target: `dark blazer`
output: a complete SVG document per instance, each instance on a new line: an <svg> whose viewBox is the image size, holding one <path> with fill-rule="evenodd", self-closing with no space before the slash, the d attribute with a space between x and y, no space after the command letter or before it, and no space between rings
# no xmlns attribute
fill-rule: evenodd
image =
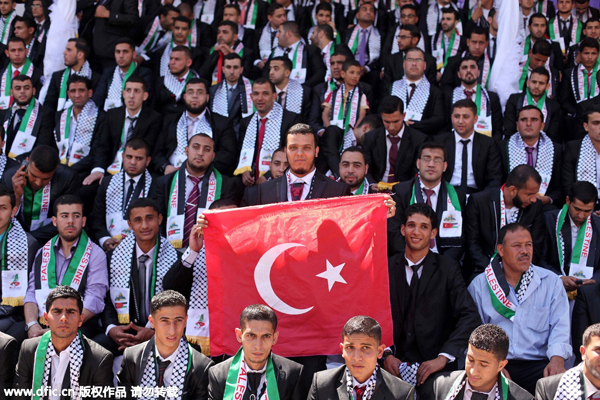
<svg viewBox="0 0 600 400"><path fill-rule="evenodd" d="M104 104L108 95L108 91L112 82L115 66L110 68L105 68L95 88L92 99L100 109L104 110ZM145 79L147 86L147 90L149 94L149 98L143 103L146 105L151 104L152 96L154 93L154 89L153 85L154 81L154 77L149 69L138 65L133 72L131 76L139 76Z"/></svg>
<svg viewBox="0 0 600 400"><path fill-rule="evenodd" d="M139 19L138 2L134 0L107 0L104 4L110 13L109 18L95 18L93 42L94 53L100 57L107 59L114 59L114 47L117 41L124 37L134 38L134 30L136 27Z"/></svg>
<svg viewBox="0 0 600 400"><path fill-rule="evenodd" d="M337 368L318 372L314 375L311 387L308 396L308 400L331 400L335 399L342 400L349 400L346 375L346 366L343 365ZM381 368L378 370L376 384L370 399L375 400L392 399L401 400L413 400L415 388Z"/></svg>
<svg viewBox="0 0 600 400"><path fill-rule="evenodd" d="M127 109L123 106L118 108L112 109L107 112L100 130L101 139L92 150L94 161L93 167L108 168L113 161L118 151L122 145L121 141ZM156 146L162 122L162 116L158 113L146 106L142 106L141 112L135 124L131 138L139 137L147 141L150 146Z"/></svg>
<svg viewBox="0 0 600 400"><path fill-rule="evenodd" d="M91 143L90 153L78 162L69 167L70 168L78 173L82 179L82 180L89 175L94 165L94 159L93 150L99 146L104 139L101 135L101 131L104 121L104 113L99 105L98 110L98 114L95 125ZM66 111L65 110L55 113L54 140L58 142L60 134L60 122L61 114Z"/></svg>
<svg viewBox="0 0 600 400"><path fill-rule="evenodd" d="M406 222L405 211L410 204L415 181L415 177L405 182L402 182L394 186L392 190L395 195L397 211L394 217L388 219L387 227L388 233L388 253L390 256L404 251L406 243L404 238L401 233L401 226ZM455 238L441 238L439 234L439 230L442 224L442 213L448 209L447 199L448 193L446 186L446 181L442 180L436 206L436 213L438 221L438 233L436 237L436 245L440 254L460 262L464 251L465 239L463 221L463 236ZM460 206L463 213L466 207L466 198L465 194L457 190L457 194ZM419 185L417 180L415 191L415 198L418 203L425 203Z"/></svg>
<svg viewBox="0 0 600 400"><path fill-rule="evenodd" d="M466 255L464 266L465 272L471 272L475 275L484 271L496 249L498 234L500 227L500 189L495 188L474 194L470 197L467 205L466 214L463 218L465 232L467 239ZM543 248L545 226L541 202L537 201L526 208L519 211L517 221L529 228L533 240L533 264L539 265Z"/></svg>
<svg viewBox="0 0 600 400"><path fill-rule="evenodd" d="M44 100L44 106L48 108L52 113L56 113L57 109L60 92L61 83L65 70L66 69L60 69L62 70L52 73L51 79L46 96ZM95 89L98 82L100 78L100 75L94 71L92 71L92 88ZM111 57L115 58L114 57L114 44L111 50Z"/></svg>
<svg viewBox="0 0 600 400"><path fill-rule="evenodd" d="M209 122L212 129L216 155L214 161L214 166L222 173L226 175L232 174L236 166L236 162L239 155L237 148L236 136L229 118L210 112L207 103L206 113L206 117ZM157 136L153 153L154 171L161 174L164 174L164 166L170 165L169 158L177 148L177 124L183 113L166 116L165 118L162 131Z"/></svg>
<svg viewBox="0 0 600 400"><path fill-rule="evenodd" d="M500 187L502 182L501 159L496 143L493 139L477 132L474 132L473 140L472 165L475 182L478 190L488 189L494 187ZM463 162L460 160L455 160L455 155L456 145L454 132L447 132L434 138L435 141L444 145L446 149L446 154L447 168L442 177L447 181L450 182L457 162Z"/></svg>
<svg viewBox="0 0 600 400"><path fill-rule="evenodd" d="M418 156L418 150L421 144L429 140L428 136L414 128L404 125L404 130L398 151L395 172L396 179L401 182L411 179L417 172L416 165L416 160ZM368 180L374 183L382 181L388 161L388 155L386 143L386 132L384 127L381 127L366 133L363 140L363 148L366 164L369 165Z"/></svg>
<svg viewBox="0 0 600 400"><path fill-rule="evenodd" d="M13 387L13 381L15 373L15 369L13 366L18 360L19 347L16 340L12 337L0 331L0 356L5 362L0 367L0 390L3 394L5 389Z"/></svg>
<svg viewBox="0 0 600 400"><path fill-rule="evenodd" d="M80 180L76 172L67 167L59 164L51 180L50 199L50 204L49 209L53 211L53 205L57 198L66 194L77 194L80 187ZM17 217L23 228L31 234L42 246L53 237L59 233L53 224L46 225L35 230L31 231L29 225L25 224L22 218L22 213L18 213ZM11 178L16 172L18 168L14 168L6 171L3 177L3 184L11 191L13 191L12 182ZM52 215L51 211L48 212L48 218Z"/></svg>
<svg viewBox="0 0 600 400"><path fill-rule="evenodd" d="M578 289L572 316L572 341L574 354L576 355L576 363L581 361L580 347L582 343L583 332L590 326L600 322L600 285L597 273L594 277L597 283L589 285L582 286Z"/></svg>
<svg viewBox="0 0 600 400"><path fill-rule="evenodd" d="M113 375L112 371L113 357L111 353L95 342L82 335L82 344L84 349L83 360L80 370L79 382L80 386L99 386L104 387L108 386L113 387ZM35 338L27 339L22 343L17 366L14 384L15 388L28 389L32 388L32 384L34 372L34 367L35 353L41 338L40 336ZM70 369L67 367L62 388L70 388ZM14 396L14 400L27 400L28 396ZM64 395L60 400L67 400L70 398Z"/></svg>
<svg viewBox="0 0 600 400"><path fill-rule="evenodd" d="M557 99L560 103L565 113L577 118L577 120L583 122L583 115L584 111L583 107L588 101L577 103L573 90L572 81L572 75L577 73L577 67L576 67L565 70L560 86ZM596 85L600 85L600 80L596 76Z"/></svg>
<svg viewBox="0 0 600 400"><path fill-rule="evenodd" d="M437 375L434 379L428 379L423 386L420 393L423 398L434 400L441 400L445 399L457 379L464 379L465 371L461 370ZM533 400L534 398L531 394L511 380L508 380L508 389L507 400ZM455 400L463 400L466 386L466 384L456 397ZM498 385L498 389L502 391L502 385ZM503 398L502 392L500 397Z"/></svg>
<svg viewBox="0 0 600 400"><path fill-rule="evenodd" d="M305 45L303 49L302 60L302 68L306 68L306 78L304 84L311 88L324 81L326 69L321 56L321 50L317 47L313 45ZM267 78L270 70L270 59L273 57L270 57L263 69L263 76Z"/></svg>
<svg viewBox="0 0 600 400"><path fill-rule="evenodd" d="M556 100L546 97L545 103L547 111L547 116L544 122L544 131L554 142L562 142L561 132L562 116L560 104ZM504 135L508 137L515 133L518 130L516 126L518 113L523 107L526 95L525 91L520 93L514 93L508 98L504 114L504 121L503 125L504 131Z"/></svg>
<svg viewBox="0 0 600 400"><path fill-rule="evenodd" d="M210 55L208 52L204 55L207 57L202 60L201 66L197 69L199 76L210 82L212 81L212 74L218 64L219 56L219 52L213 51ZM252 47L247 47L244 43L242 62L242 66L244 69L243 75L250 79L257 78L254 74L254 67L253 63L256 58L257 54L253 52ZM237 46L239 42L237 40L233 47ZM224 70L221 78L224 80Z"/></svg>
<svg viewBox="0 0 600 400"><path fill-rule="evenodd" d="M251 22L252 15L248 12L253 2L254 2L257 7L257 14L256 25L253 29L257 32L260 32L267 23L268 22L267 15L267 8L269 3L265 1L261 0L251 0L246 3L246 15L245 13L246 21L240 21L241 24L244 25ZM234 4L240 4L235 0L231 2Z"/></svg>
<svg viewBox="0 0 600 400"><path fill-rule="evenodd" d="M440 82L440 87L442 91L448 92L452 92L453 89L461 84L460 80L457 74L460 62L463 59L462 52L458 52L457 54L449 58L446 66L442 75ZM478 83L481 84L483 76L482 72L484 57L482 56L478 62L480 73L478 80ZM494 60L490 58L490 74L491 72L491 68ZM471 55L467 49L465 57Z"/></svg>
<svg viewBox="0 0 600 400"><path fill-rule="evenodd" d="M39 145L48 145L52 147L56 147L53 133L54 125L54 112L40 104L39 109L39 113L37 117L32 131L32 135L37 138L33 148ZM18 130L18 126L14 130L11 121L9 121L7 129L5 133L6 149L7 149L6 154L8 155ZM11 116L11 108L4 110L0 110L0 122L1 120L3 125ZM28 157L30 153L24 153L16 158L19 162Z"/></svg>
<svg viewBox="0 0 600 400"><path fill-rule="evenodd" d="M465 283L461 274L460 264L453 260L430 251L423 261L423 270L419 280L414 318L415 346L414 353L418 354L418 359L406 361L422 362L436 358L441 353L446 353L458 358L463 358L468 345L468 339L471 333L481 322L474 302L467 290ZM401 340L407 305L405 301L407 286L405 266L406 262L404 253L400 253L388 259L391 307L394 332L395 355L402 360L406 360L400 348Z"/></svg>
<svg viewBox="0 0 600 400"><path fill-rule="evenodd" d="M564 203L564 198L561 194L561 183L560 176L561 172L560 168L562 157L562 147L560 143L553 142L554 146L553 165L552 174L546 194L548 196L553 200L553 204L559 206ZM506 139L498 143L501 149L502 163L502 176L503 174L502 182L505 182L508 175L510 166L508 156L508 139Z"/></svg>
<svg viewBox="0 0 600 400"><path fill-rule="evenodd" d="M301 377L303 373L303 366L295 362L272 353L273 366L276 378L279 397L282 400L305 400L306 394L301 382ZM234 358L230 358L212 367L209 371L209 377L208 398L211 400L222 400L224 393L226 384L227 374Z"/></svg>
<svg viewBox="0 0 600 400"><path fill-rule="evenodd" d="M132 386L140 386L147 363L150 358L150 353L155 345L155 339L153 336L150 340L125 349L120 369L117 375L118 386L125 386L127 394L126 399L133 400L132 394L131 390ZM189 369L186 372L181 400L206 400L208 397L208 376L209 368L214 365L213 361L208 358L194 348L191 348L191 361Z"/></svg>
<svg viewBox="0 0 600 400"><path fill-rule="evenodd" d="M571 186L577 179L577 168L581 150L581 146L583 139L577 139L565 143L563 154L561 181L562 192L563 196L568 195Z"/></svg>
<svg viewBox="0 0 600 400"><path fill-rule="evenodd" d="M560 374L554 375L537 380L536 389L535 400L553 400L559 385L561 379L563 375L562 373Z"/></svg>
<svg viewBox="0 0 600 400"><path fill-rule="evenodd" d="M447 120L444 95L442 91L435 86L431 84L429 96L420 121L415 121L410 127L431 136L436 135L443 129L446 124ZM406 117L409 117L408 112Z"/></svg>
<svg viewBox="0 0 600 400"><path fill-rule="evenodd" d="M298 114L290 112L284 109L282 114L281 131L280 146L284 147L286 143L287 131L294 125L303 121L302 117ZM254 113L249 116L241 120L240 126L238 146L238 151L235 159L238 160L246 133L250 122L254 115ZM258 138L258 125L257 128L256 134ZM255 154L252 158L255 159Z"/></svg>
<svg viewBox="0 0 600 400"><path fill-rule="evenodd" d="M163 116L167 116L169 114L180 114L185 111L183 96L183 93L179 100L177 100L174 94L169 91L164 84L164 77L158 77L156 79L154 103L155 110L160 112Z"/></svg>
<svg viewBox="0 0 600 400"><path fill-rule="evenodd" d="M179 292L189 299L193 277L192 268L185 267L181 260L181 253L178 252L178 258L165 275L163 279L163 290L174 290ZM133 299L130 303L130 312L129 310L130 321L139 326L145 326L148 321L147 316L140 315L138 303L134 293L139 283L137 263L138 263L134 247L131 263L132 267L130 271L130 299ZM118 322L117 312L110 298L110 291L108 291L105 300L105 306L104 311L101 316L102 320L102 326L115 325L123 325ZM107 264L110 272L111 264L111 260L114 250L107 252Z"/></svg>
<svg viewBox="0 0 600 400"><path fill-rule="evenodd" d="M251 186L246 188L244 194L241 206L247 206L260 205L284 202L288 201L287 195L288 189L286 177L285 175L282 177L268 181L260 185ZM312 198L328 198L344 196L352 194L350 188L346 185L328 178L316 169L315 173L312 191Z"/></svg>
<svg viewBox="0 0 600 400"><path fill-rule="evenodd" d="M383 84L384 90L388 91L394 81L401 80L404 76L404 66L403 66L405 55L403 51L398 51L400 52L387 56L384 60L384 71ZM432 85L437 85L436 77L437 71L437 67L435 58L431 54L425 53L425 59L426 65L425 76ZM394 34L392 30L389 35Z"/></svg>

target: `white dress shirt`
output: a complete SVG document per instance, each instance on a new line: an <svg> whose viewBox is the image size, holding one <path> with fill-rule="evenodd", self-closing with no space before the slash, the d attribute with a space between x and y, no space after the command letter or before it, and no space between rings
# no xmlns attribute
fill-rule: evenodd
<svg viewBox="0 0 600 400"><path fill-rule="evenodd" d="M431 206L434 211L436 211L439 193L441 186L441 180L440 183L433 188L434 193L430 196ZM426 201L427 197L425 193L424 189L429 189L429 188L425 186L421 180L419 180L421 190L423 198L424 204Z"/></svg>
<svg viewBox="0 0 600 400"><path fill-rule="evenodd" d="M386 169L385 169L383 177L383 181L387 182L387 179L390 173L390 168L389 155L392 143L390 139L389 138L389 133L386 129L385 131L386 135ZM400 140L397 145L398 147L398 151L399 151L402 141L403 133L405 129L404 123L401 129L397 135L397 137L400 137Z"/></svg>
<svg viewBox="0 0 600 400"><path fill-rule="evenodd" d="M467 145L468 161L467 186L473 188L477 187L475 182L473 170L473 148L474 132L472 132L470 136L465 138L461 137L458 133L454 132L455 138L455 163L452 177L449 183L453 186L460 186L462 174L462 159L463 145L460 140L470 139L470 141Z"/></svg>
<svg viewBox="0 0 600 400"><path fill-rule="evenodd" d="M55 352L51 354L51 375L50 373L51 386L54 395L48 396L52 400L60 400L61 398L60 394L61 392L66 372L69 366L70 358L69 348L65 349L58 354ZM70 380L70 376L66 378Z"/></svg>
<svg viewBox="0 0 600 400"><path fill-rule="evenodd" d="M165 370L163 378L164 387L169 387L171 383L171 379L174 367L174 364L177 358L179 351L179 347L169 356L165 358L161 356L155 344L155 353L160 361L164 362L166 361L170 361L170 363Z"/></svg>
<svg viewBox="0 0 600 400"><path fill-rule="evenodd" d="M288 187L287 193L288 201L292 201L291 189L291 185L298 182L304 182L303 190L302 191L301 200L305 200L310 192L311 188L312 181L316 171L316 168L309 173L303 177L298 177L291 172L291 169L289 172L289 176L291 184Z"/></svg>

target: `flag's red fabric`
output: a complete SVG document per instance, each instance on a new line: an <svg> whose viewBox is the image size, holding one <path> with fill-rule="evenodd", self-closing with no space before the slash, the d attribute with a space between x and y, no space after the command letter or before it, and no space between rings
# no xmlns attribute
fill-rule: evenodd
<svg viewBox="0 0 600 400"><path fill-rule="evenodd" d="M269 305L277 312L279 336L274 352L283 356L300 356L334 354L340 353L341 332L348 319L357 315L369 315L381 324L384 344L391 345L393 336L390 306L387 263L386 210L382 195L361 196L284 203L248 208L205 212L208 224L205 234L209 308L211 355L235 354L239 347L234 331L239 325L239 316L246 306L259 303Z"/></svg>

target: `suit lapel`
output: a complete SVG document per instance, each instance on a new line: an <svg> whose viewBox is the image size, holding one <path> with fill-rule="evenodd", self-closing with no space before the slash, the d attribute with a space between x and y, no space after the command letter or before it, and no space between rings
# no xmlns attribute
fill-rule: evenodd
<svg viewBox="0 0 600 400"><path fill-rule="evenodd" d="M185 203L187 202L186 193L186 161L180 168L177 175L178 183L178 198L177 211L178 215L184 214L185 210ZM169 197L171 195L169 192Z"/></svg>
<svg viewBox="0 0 600 400"><path fill-rule="evenodd" d="M481 143L478 136L477 132L473 132L473 139L472 160L472 166L474 177L476 181L476 185L479 186L477 184L478 178L477 180L478 172L479 172L477 166L481 147Z"/></svg>
<svg viewBox="0 0 600 400"><path fill-rule="evenodd" d="M381 172L382 177L381 180L387 181L387 177L383 176L385 174L387 159L386 132L384 128L380 128L382 132L382 135L378 135L376 139L377 143L376 149L379 155L376 159L378 163L377 167Z"/></svg>
<svg viewBox="0 0 600 400"><path fill-rule="evenodd" d="M277 198L276 201L279 202L286 202L288 201L287 194L288 189L287 186L287 181L286 174L284 174L278 181L276 185L276 194Z"/></svg>
<svg viewBox="0 0 600 400"><path fill-rule="evenodd" d="M40 106L38 115L36 116L36 120L34 124L34 126L32 130L32 136L37 137L41 125L42 119L42 118L46 117L44 115L44 113Z"/></svg>
<svg viewBox="0 0 600 400"><path fill-rule="evenodd" d="M427 286L432 278L438 266L435 260L435 255L430 251L424 260L423 264L423 268L421 276L419 279L417 294L417 299L420 299L423 295Z"/></svg>
<svg viewBox="0 0 600 400"><path fill-rule="evenodd" d="M323 180L329 178L323 178L316 170L313 183L312 192L311 198L321 198L322 193L323 193L326 186L326 182Z"/></svg>
<svg viewBox="0 0 600 400"><path fill-rule="evenodd" d="M455 158L455 152L456 146L454 133L452 132L447 137L445 141L445 146L447 150L447 157L448 163L446 171L448 172L448 180L451 180L452 176L455 166L456 161Z"/></svg>
<svg viewBox="0 0 600 400"><path fill-rule="evenodd" d="M447 192L446 186L443 180L441 181L440 187L439 194L437 199L436 212L438 223L441 223L442 219L442 215L445 210L446 212L447 206L447 201L446 201L448 193ZM439 236L439 231L438 234Z"/></svg>
<svg viewBox="0 0 600 400"><path fill-rule="evenodd" d="M151 351L154 346L154 337L148 341L143 349L142 354L140 366L136 371L135 377L135 381L137 385L141 385L141 380L143 376L145 369L150 357Z"/></svg>
<svg viewBox="0 0 600 400"><path fill-rule="evenodd" d="M341 368L341 373L337 382L338 384L337 388L338 400L348 400L350 399L348 394L347 387L346 375L345 368Z"/></svg>
<svg viewBox="0 0 600 400"><path fill-rule="evenodd" d="M406 156L408 156L408 150L411 144L411 139L412 139L410 130L405 124L405 129L400 143L397 155L395 169L395 176L396 180L399 180L400 174L399 175L400 170L401 160Z"/></svg>
<svg viewBox="0 0 600 400"><path fill-rule="evenodd" d="M119 113L118 114L117 118L115 118L116 130L115 128L114 132L117 136L113 138L115 143L119 144L118 149L122 145L121 141L121 137L124 125L126 109L123 107L124 111ZM134 129L135 131L135 126Z"/></svg>

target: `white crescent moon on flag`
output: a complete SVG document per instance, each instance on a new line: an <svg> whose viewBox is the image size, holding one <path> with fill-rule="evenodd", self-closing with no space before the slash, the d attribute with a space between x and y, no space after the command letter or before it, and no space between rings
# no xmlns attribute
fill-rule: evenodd
<svg viewBox="0 0 600 400"><path fill-rule="evenodd" d="M259 294L267 304L275 310L285 314L294 315L304 314L312 309L313 307L302 309L294 308L287 304L276 295L272 287L270 276L271 269L273 264L279 255L288 249L305 245L294 243L283 243L275 246L265 252L256 265L254 273L255 284Z"/></svg>

